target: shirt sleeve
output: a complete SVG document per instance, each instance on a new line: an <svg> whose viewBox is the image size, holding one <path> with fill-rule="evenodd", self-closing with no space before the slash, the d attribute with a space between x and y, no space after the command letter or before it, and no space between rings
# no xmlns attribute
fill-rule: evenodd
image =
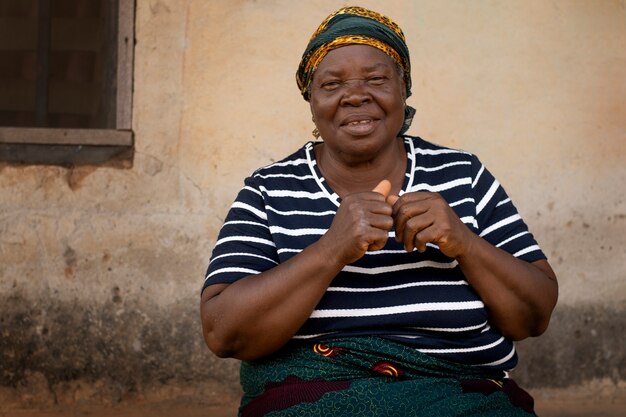
<svg viewBox="0 0 626 417"><path fill-rule="evenodd" d="M273 267L278 264L278 257L275 244L270 233L263 196L254 177L250 177L245 180L244 185L230 209L216 241L207 270L202 290L210 285L220 283L232 283L246 276L260 273Z"/></svg>
<svg viewBox="0 0 626 417"><path fill-rule="evenodd" d="M493 245L504 250L520 259L530 262L547 258L544 254L511 200L500 183L479 160L476 156L472 156L472 191L476 206L476 218L478 226L478 234Z"/></svg>

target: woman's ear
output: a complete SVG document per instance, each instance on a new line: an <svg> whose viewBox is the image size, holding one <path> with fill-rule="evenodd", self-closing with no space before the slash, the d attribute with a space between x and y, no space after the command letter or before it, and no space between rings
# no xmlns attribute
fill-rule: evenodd
<svg viewBox="0 0 626 417"><path fill-rule="evenodd" d="M312 116L312 120L315 126L315 127L312 132L313 137L317 140L320 136L320 133L316 125L314 113L313 115L313 109L311 105L310 107Z"/></svg>
<svg viewBox="0 0 626 417"><path fill-rule="evenodd" d="M315 113L312 105L310 101L309 100L309 104L312 120L315 124Z"/></svg>

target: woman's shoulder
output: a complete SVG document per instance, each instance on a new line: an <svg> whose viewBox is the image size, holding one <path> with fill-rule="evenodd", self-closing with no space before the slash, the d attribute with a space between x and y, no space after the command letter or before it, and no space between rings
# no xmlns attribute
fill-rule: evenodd
<svg viewBox="0 0 626 417"><path fill-rule="evenodd" d="M478 157L474 154L465 150L442 145L422 138L417 136L404 136L404 139L407 144L407 150L409 157L415 161L418 165L421 164L439 166L443 164L481 166Z"/></svg>
<svg viewBox="0 0 626 417"><path fill-rule="evenodd" d="M308 142L287 156L260 167L253 171L250 177L261 177L265 175L283 173L304 168L308 170L310 159L308 155L309 150L312 149L312 142Z"/></svg>
<svg viewBox="0 0 626 417"><path fill-rule="evenodd" d="M468 157L474 156L472 153L462 149L456 148L451 147L439 144L429 140L427 140L418 136L403 135L405 142L412 144L412 148L414 149L415 153L430 154L435 155L456 154L460 156L464 155Z"/></svg>
<svg viewBox="0 0 626 417"><path fill-rule="evenodd" d="M285 157L258 168L246 177L244 182L246 186L251 187L258 190L282 188L287 189L293 187L302 187L302 181L315 179L312 174L314 162L311 154L314 142L307 142L297 150Z"/></svg>

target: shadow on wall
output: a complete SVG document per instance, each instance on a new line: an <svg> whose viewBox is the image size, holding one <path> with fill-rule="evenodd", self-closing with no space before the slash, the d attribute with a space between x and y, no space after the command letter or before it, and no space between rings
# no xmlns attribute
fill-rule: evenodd
<svg viewBox="0 0 626 417"><path fill-rule="evenodd" d="M124 300L114 289L110 300L98 307L80 302L63 302L53 298L42 300L27 299L19 294L13 294L0 305L0 405L8 403L4 397L12 397L14 402L25 402L30 405L62 402L61 397L70 402L77 396L94 403L114 404L130 397L145 397L150 392L163 391L162 387L170 387L159 399L166 400L168 396L187 396L200 403L218 404L226 400L230 401L239 395L238 374L238 361L218 359L208 351L202 339L197 299L183 301L166 309L157 305Z"/></svg>
<svg viewBox="0 0 626 417"><path fill-rule="evenodd" d="M166 309L146 302L128 301L116 294L99 307L78 302L63 302L53 299L31 300L15 293L0 305L0 397L10 391L17 392L17 401L71 402L82 396L94 402L114 403L169 387L166 395L187 396L191 402L219 404L223 400L231 401L239 395L238 374L238 361L218 359L209 352L202 339L196 300L185 300ZM562 306L555 311L550 328L542 337L519 343L520 365L512 375L522 386L535 389L544 387L557 388L582 384L597 379L623 382L626 368L626 354L623 348L623 336L626 332L625 311L597 306L581 308Z"/></svg>
<svg viewBox="0 0 626 417"><path fill-rule="evenodd" d="M581 384L598 379L609 379L616 384L626 379L626 353L623 347L624 334L626 334L626 309L608 306L594 305L570 307L557 305L549 327L545 334L538 338L528 339L517 344L521 364L512 375L527 387L551 387L558 388Z"/></svg>

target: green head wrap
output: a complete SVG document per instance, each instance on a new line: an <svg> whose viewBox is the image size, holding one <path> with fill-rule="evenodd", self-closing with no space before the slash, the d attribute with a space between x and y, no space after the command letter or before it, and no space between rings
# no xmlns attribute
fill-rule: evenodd
<svg viewBox="0 0 626 417"><path fill-rule="evenodd" d="M327 53L334 49L353 44L362 44L374 47L384 52L391 57L402 70L408 98L411 94L411 74L409 52L403 32L397 24L385 16L361 7L344 7L331 14L325 19L312 36L301 60L296 76L298 86L305 100L310 100L310 86L314 72ZM401 135L408 130L416 111L411 106L405 106L405 120L399 134Z"/></svg>

